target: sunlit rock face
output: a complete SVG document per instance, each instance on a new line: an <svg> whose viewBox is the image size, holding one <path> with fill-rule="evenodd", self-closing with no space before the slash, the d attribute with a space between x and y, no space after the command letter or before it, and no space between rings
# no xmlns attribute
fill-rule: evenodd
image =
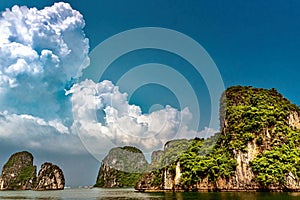
<svg viewBox="0 0 300 200"><path fill-rule="evenodd" d="M294 111L295 112L291 112L288 118L289 122L289 125L294 128L296 129L300 129L300 117L299 113Z"/></svg>
<svg viewBox="0 0 300 200"><path fill-rule="evenodd" d="M65 181L63 172L58 166L54 165L51 163L45 162L47 163L42 164L40 171L39 171L36 183L36 190L60 190L64 189L65 183Z"/></svg>
<svg viewBox="0 0 300 200"><path fill-rule="evenodd" d="M41 168L38 174L38 177L36 177L36 166L33 165L33 160L34 158L32 154L26 151L22 151L24 152L19 152L12 155L4 166L2 172L0 179L0 189L3 190L60 190L64 189L65 183L63 172L59 167L51 163L47 163L42 164Z"/></svg>
<svg viewBox="0 0 300 200"><path fill-rule="evenodd" d="M36 166L33 165L33 157L31 153L25 151L23 152L19 152L12 155L4 166L2 172L0 182L0 189L3 190L29 190L33 188L35 183L36 177Z"/></svg>

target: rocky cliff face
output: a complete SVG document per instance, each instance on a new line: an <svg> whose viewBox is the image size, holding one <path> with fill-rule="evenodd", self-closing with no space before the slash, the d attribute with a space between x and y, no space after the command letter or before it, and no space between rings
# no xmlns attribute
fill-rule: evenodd
<svg viewBox="0 0 300 200"><path fill-rule="evenodd" d="M153 151L151 155L151 162L149 168L150 170L154 170L162 168L161 167L161 160L164 153L164 151L160 150L156 151Z"/></svg>
<svg viewBox="0 0 300 200"><path fill-rule="evenodd" d="M104 159L101 164L101 166L98 174L97 181L94 187L103 187L107 188L118 187L133 187L137 180L141 177L142 173L146 171L148 167L148 163L143 154L138 148L132 147L127 146L125 147L119 147L111 149L108 154Z"/></svg>
<svg viewBox="0 0 300 200"><path fill-rule="evenodd" d="M12 155L2 169L2 173L0 179L0 190L55 190L64 188L64 178L62 170L57 166L50 163L45 163L41 166L41 170L39 172L38 177L36 177L36 166L33 165L33 157L31 153L25 151L23 152L19 152Z"/></svg>
<svg viewBox="0 0 300 200"><path fill-rule="evenodd" d="M0 189L3 190L28 190L33 188L34 186L35 181L36 177L36 166L33 166L33 155L28 152L25 151L23 152L16 153L11 156L8 161L4 166L2 172L0 180Z"/></svg>
<svg viewBox="0 0 300 200"><path fill-rule="evenodd" d="M180 183L182 175L180 166L180 162L178 160L181 155L187 150L190 144L190 140L185 139L176 140L168 141L165 145L163 150L154 151L151 156L151 163L149 168L149 172L145 173L137 183L136 182L135 188L141 191L146 191L144 190L150 191L173 190L181 190Z"/></svg>
<svg viewBox="0 0 300 200"><path fill-rule="evenodd" d="M189 145L185 153L178 155L176 160L170 164L162 166L159 170L155 170L144 174L137 183L135 188L140 191L163 190L216 191L300 191L300 110L298 106L292 104L274 89L269 90L238 86L229 88L223 95L220 114L221 128L220 132L214 137L207 140L192 140ZM209 148L206 144L215 144L211 141L218 139L213 148ZM174 152L178 152L177 148L172 147ZM162 157L166 155L165 151Z"/></svg>
<svg viewBox="0 0 300 200"><path fill-rule="evenodd" d="M293 111L293 113L292 111L288 117L289 125L295 129L300 129L300 116L298 112Z"/></svg>
<svg viewBox="0 0 300 200"><path fill-rule="evenodd" d="M60 190L64 189L65 183L63 172L58 166L51 164L53 163L49 163L45 162L47 163L42 164L40 171L39 171L36 183L36 187L35 190Z"/></svg>

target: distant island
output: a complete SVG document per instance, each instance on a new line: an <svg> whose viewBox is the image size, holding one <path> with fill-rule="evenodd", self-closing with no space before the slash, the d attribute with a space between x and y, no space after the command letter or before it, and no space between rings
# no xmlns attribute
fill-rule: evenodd
<svg viewBox="0 0 300 200"><path fill-rule="evenodd" d="M63 172L59 167L51 163L47 162L41 165L41 169L36 177L36 166L33 165L33 155L26 151L22 152L18 152L12 155L4 166L0 178L0 190L60 190L64 189L65 183Z"/></svg>
<svg viewBox="0 0 300 200"><path fill-rule="evenodd" d="M108 154L103 160L100 167L95 187L113 188L124 187L134 187L137 182L142 176L143 173L147 171L148 167L148 163L143 153L138 149L134 147L128 146L123 147L119 147L111 149Z"/></svg>
<svg viewBox="0 0 300 200"><path fill-rule="evenodd" d="M102 162L97 181L95 187L125 187L134 185L136 190L141 191L256 191L300 191L300 110L298 106L293 104L274 89L269 90L242 86L229 87L223 94L220 102L220 132L208 139L197 138L190 140L185 139L170 141L166 143L163 151L155 151L152 155L152 161L150 165L145 161L141 151L133 147L123 147L129 151L137 153L129 158L120 156L115 148ZM135 164L139 160L139 164L135 166L139 173L127 171L123 172L125 168Z"/></svg>

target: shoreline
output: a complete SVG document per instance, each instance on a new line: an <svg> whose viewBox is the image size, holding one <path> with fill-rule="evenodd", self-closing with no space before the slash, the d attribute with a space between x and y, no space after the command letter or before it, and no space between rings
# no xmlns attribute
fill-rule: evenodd
<svg viewBox="0 0 300 200"><path fill-rule="evenodd" d="M239 189L221 190L212 190L208 189L192 190L161 190L163 189L156 190L147 189L143 190L135 190L136 192L149 193L163 192L164 193L182 192L188 192L203 193L207 193L214 192L219 193L236 192L245 192L262 193L300 193L300 190L282 190L276 189L270 190L266 190L248 189Z"/></svg>

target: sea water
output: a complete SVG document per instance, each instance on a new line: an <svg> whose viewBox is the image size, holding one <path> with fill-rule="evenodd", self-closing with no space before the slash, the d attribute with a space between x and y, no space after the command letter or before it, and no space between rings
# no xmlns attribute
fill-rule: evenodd
<svg viewBox="0 0 300 200"><path fill-rule="evenodd" d="M0 191L0 199L10 200L14 199L18 200L25 199L48 200L102 200L106 199L110 200L117 199L122 200L129 199L160 200L164 199L168 200L175 199L191 199L214 200L300 200L300 193L269 193L247 192L224 192L220 193L216 192L187 192L179 193L181 192L149 193L145 193L137 192L133 189L102 189L94 188L92 189L67 189L60 191Z"/></svg>

